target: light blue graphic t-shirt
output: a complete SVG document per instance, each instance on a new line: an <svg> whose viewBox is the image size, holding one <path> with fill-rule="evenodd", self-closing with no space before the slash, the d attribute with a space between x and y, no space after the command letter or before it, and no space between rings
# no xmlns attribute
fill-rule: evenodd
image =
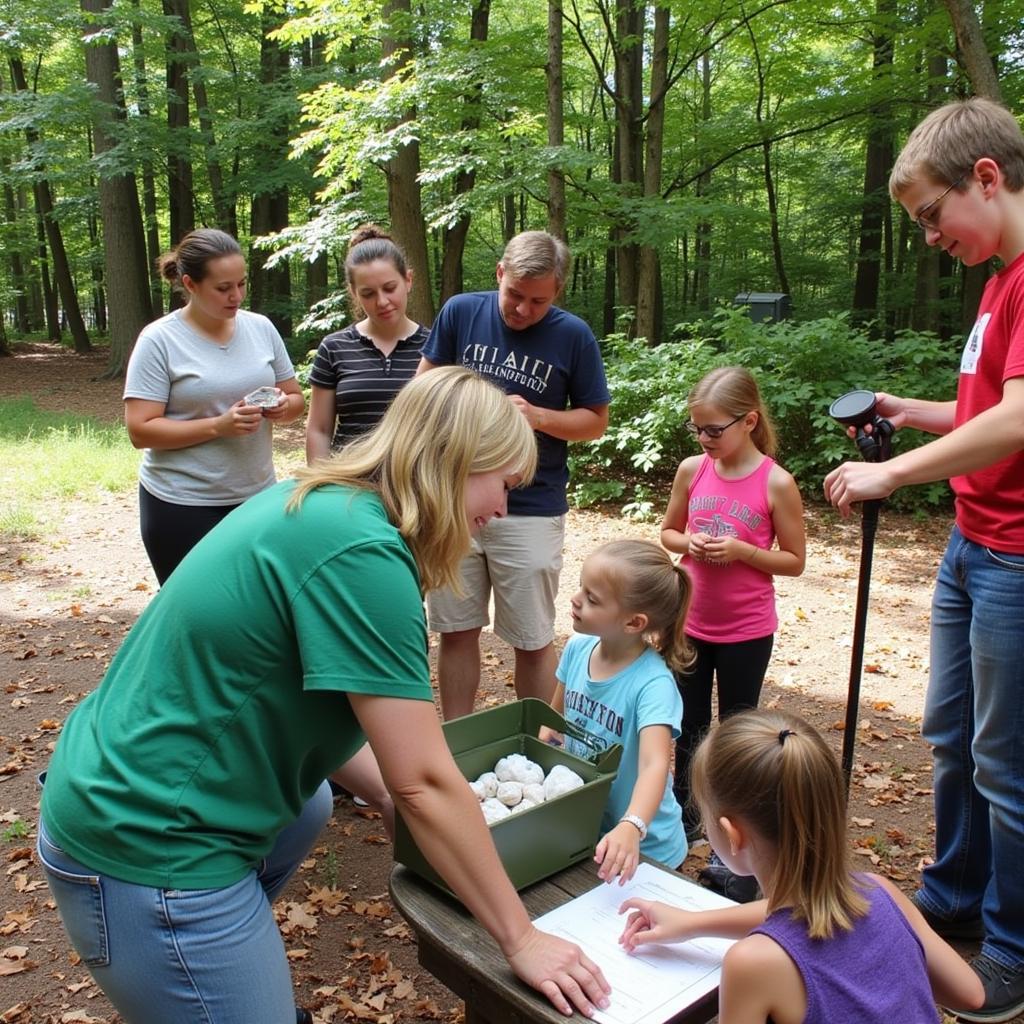
<svg viewBox="0 0 1024 1024"><path fill-rule="evenodd" d="M630 665L612 678L598 682L591 679L589 671L590 656L599 641L595 636L573 635L562 653L556 675L565 688L564 715L567 721L580 727L608 746L619 742L624 748L618 774L612 786L601 824L602 836L617 824L627 811L638 776L640 733L646 726L669 725L673 738L678 738L682 712L682 700L672 675L661 656L650 647ZM672 868L678 867L686 857L687 844L682 824L680 807L673 793L671 774L667 772L662 800L640 849L643 854ZM585 758L592 753L585 745L566 735L565 746L570 753Z"/></svg>

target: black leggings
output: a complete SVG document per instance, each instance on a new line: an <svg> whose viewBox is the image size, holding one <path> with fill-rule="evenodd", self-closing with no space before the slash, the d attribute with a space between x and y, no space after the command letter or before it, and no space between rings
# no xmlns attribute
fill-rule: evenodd
<svg viewBox="0 0 1024 1024"><path fill-rule="evenodd" d="M140 524L143 543L159 583L163 585L171 573L199 540L239 505L190 506L168 503L152 495L140 483L139 490Z"/></svg>
<svg viewBox="0 0 1024 1024"><path fill-rule="evenodd" d="M713 686L716 676L718 691L718 715L721 720L736 712L757 706L764 677L772 652L774 635L736 643L713 643L689 637L697 652L697 660L689 672L676 674L676 682L683 700L683 711L680 736L676 742L674 792L683 810L683 822L687 829L696 828L700 817L690 806L690 762L695 750L711 723Z"/></svg>

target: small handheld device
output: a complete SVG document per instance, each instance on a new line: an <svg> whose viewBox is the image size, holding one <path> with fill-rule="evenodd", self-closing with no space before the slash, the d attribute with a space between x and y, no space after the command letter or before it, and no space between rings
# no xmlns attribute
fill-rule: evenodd
<svg viewBox="0 0 1024 1024"><path fill-rule="evenodd" d="M855 442L866 462L886 461L890 453L892 436L895 431L891 422L878 415L876 408L876 398L873 391L858 389L846 393L833 401L829 409L830 416L844 426L853 426L856 430ZM864 427L871 424L871 432L866 432Z"/></svg>
<svg viewBox="0 0 1024 1024"><path fill-rule="evenodd" d="M246 405L257 406L264 409L277 407L281 402L283 397L276 387L266 386L261 386L243 397Z"/></svg>

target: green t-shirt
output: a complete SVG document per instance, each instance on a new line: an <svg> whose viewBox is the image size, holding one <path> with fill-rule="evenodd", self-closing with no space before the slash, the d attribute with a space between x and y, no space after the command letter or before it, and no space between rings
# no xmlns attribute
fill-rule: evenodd
<svg viewBox="0 0 1024 1024"><path fill-rule="evenodd" d="M374 494L331 486L309 493L297 513L283 511L295 483L285 481L250 499L208 534L178 567L127 636L99 687L69 716L49 768L41 807L48 831L67 853L95 870L129 882L163 888L216 888L236 883L268 853L279 831L293 820L325 777L365 741L345 693L351 692L431 701L426 632L417 569L411 553Z"/></svg>

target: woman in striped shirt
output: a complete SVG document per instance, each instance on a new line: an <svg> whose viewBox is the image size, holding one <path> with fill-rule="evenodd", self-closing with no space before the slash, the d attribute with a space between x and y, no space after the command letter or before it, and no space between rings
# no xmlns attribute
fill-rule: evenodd
<svg viewBox="0 0 1024 1024"><path fill-rule="evenodd" d="M311 398L306 430L307 463L325 457L377 424L400 388L414 376L420 357L420 349L429 332L407 316L407 303L414 279L403 252L390 236L373 224L358 228L350 243L345 265L347 286L354 309L363 313L363 319L327 336L319 346L310 376Z"/></svg>

